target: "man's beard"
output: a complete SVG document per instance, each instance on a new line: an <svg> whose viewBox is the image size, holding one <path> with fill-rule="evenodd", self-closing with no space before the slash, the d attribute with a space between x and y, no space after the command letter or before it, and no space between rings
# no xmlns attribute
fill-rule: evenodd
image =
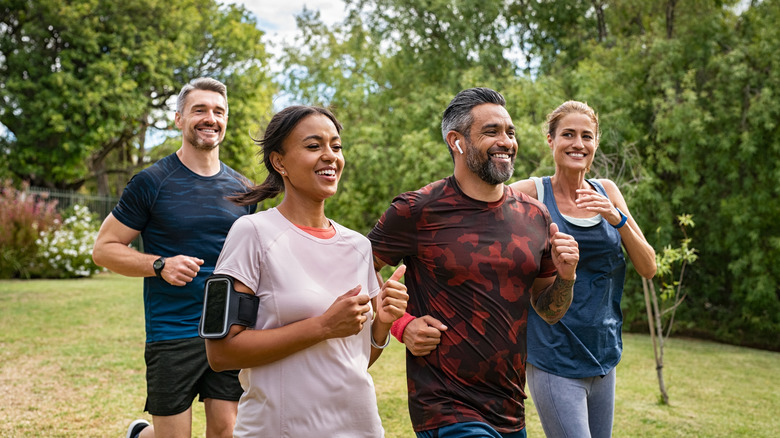
<svg viewBox="0 0 780 438"><path fill-rule="evenodd" d="M214 149L218 147L221 143L224 138L219 139L213 143L209 142L205 142L202 138L199 137L196 130L192 130L187 137L188 141L195 149L205 151L209 151Z"/></svg>
<svg viewBox="0 0 780 438"><path fill-rule="evenodd" d="M512 177L514 170L514 162L515 158L508 149L506 153L511 155L511 161L509 164L497 163L487 155L483 157L482 153L466 139L466 163L469 170L476 174L485 182L492 185L497 185L506 182Z"/></svg>

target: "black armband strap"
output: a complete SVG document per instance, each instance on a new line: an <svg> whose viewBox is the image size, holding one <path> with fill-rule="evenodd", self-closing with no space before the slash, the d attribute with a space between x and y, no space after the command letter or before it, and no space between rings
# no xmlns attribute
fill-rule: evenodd
<svg viewBox="0 0 780 438"><path fill-rule="evenodd" d="M214 274L207 279L204 294L204 305L199 327L199 336L206 339L220 339L226 336L232 325L239 325L247 327L254 327L256 320L259 303L259 298L252 294L235 291L232 277L225 275Z"/></svg>

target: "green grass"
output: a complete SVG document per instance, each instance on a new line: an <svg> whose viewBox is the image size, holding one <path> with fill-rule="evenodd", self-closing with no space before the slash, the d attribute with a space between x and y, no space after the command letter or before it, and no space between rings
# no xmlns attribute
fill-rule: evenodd
<svg viewBox="0 0 780 438"><path fill-rule="evenodd" d="M141 280L106 274L89 279L66 280L0 281L0 395L0 437L22 437L123 436L128 423L137 417L151 418L142 412L145 395L143 352L144 330ZM685 339L672 339L667 343L665 376L670 399L670 406L660 405L652 347L648 336L626 334L624 358L618 368L614 437L774 437L780 429L780 387L776 377L780 372L780 353L776 353ZM377 390L380 412L388 437L413 437L407 410L403 347L393 341L383 356L371 369ZM544 436L530 399L527 403L528 436ZM202 404L195 402L193 418L193 436L203 436L205 423Z"/></svg>

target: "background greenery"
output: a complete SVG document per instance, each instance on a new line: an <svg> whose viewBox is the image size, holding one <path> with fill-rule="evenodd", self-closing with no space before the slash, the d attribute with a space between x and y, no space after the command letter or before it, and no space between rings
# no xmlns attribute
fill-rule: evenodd
<svg viewBox="0 0 780 438"><path fill-rule="evenodd" d="M144 345L142 280L111 274L100 274L91 278L70 280L0 280L0 392L4 395L0 407L0 437L98 437L123 436L129 422L137 418L151 418L142 412L145 394L143 351ZM777 409L780 404L780 393L776 389L776 376L780 371L780 353L684 339L671 339L667 346L667 366L665 370L671 403L667 407L659 404L654 361L649 337L645 335L626 335L624 357L618 368L615 437L774 437L780 426ZM404 353L402 345L394 340L389 348L371 369L377 391L380 413L388 438L412 437L407 407ZM527 402L528 436L539 437L543 434L532 403ZM195 402L193 437L204 437L205 421L202 404Z"/></svg>
<svg viewBox="0 0 780 438"><path fill-rule="evenodd" d="M257 132L272 111L272 100L330 105L345 125L343 136L348 164L338 195L326 205L328 215L345 225L366 233L395 195L450 174L452 165L439 133L440 114L454 94L466 87L488 86L504 93L521 141L514 179L552 173L552 161L541 132L545 114L567 99L585 100L599 111L603 137L592 176L613 178L623 190L634 215L657 250L681 240L675 217L690 213L697 226L688 233L700 257L688 270L685 285L688 298L675 317L678 332L735 343L780 350L780 202L780 99L780 3L776 0L549 0L545 1L465 0L347 0L345 20L327 27L312 10L298 16L299 37L277 60L269 57L256 20L241 6L223 6L213 0L40 1L6 0L0 4L0 118L11 134L0 140L0 175L40 185L118 193L132 174L177 146L177 137L148 153L144 147L147 131L166 136L171 122L168 101L189 78L208 74L227 82L230 92L230 126L222 157L255 180L263 178L248 133ZM627 329L643 330L646 325L638 277L630 274L625 299ZM272 77L271 63L281 65L284 74Z"/></svg>

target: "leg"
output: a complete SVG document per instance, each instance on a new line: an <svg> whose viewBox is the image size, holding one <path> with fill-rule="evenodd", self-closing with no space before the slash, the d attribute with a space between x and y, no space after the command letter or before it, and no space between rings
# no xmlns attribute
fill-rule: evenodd
<svg viewBox="0 0 780 438"><path fill-rule="evenodd" d="M206 418L206 438L229 438L233 436L233 432L236 421L238 401L243 393L238 377L239 371L235 370L220 372L215 372L209 367L204 373L198 384L198 391L200 395L200 401L204 402Z"/></svg>
<svg viewBox="0 0 780 438"><path fill-rule="evenodd" d="M616 379L616 370L614 367L608 374L603 377L594 377L590 392L588 399L588 412L591 435L594 438L608 438L612 436Z"/></svg>
<svg viewBox="0 0 780 438"><path fill-rule="evenodd" d="M191 438L191 407L185 411L179 414L168 416L153 416L153 427L148 427L141 432L138 438L146 438L146 431L152 431L149 437L153 436L157 437L174 438Z"/></svg>
<svg viewBox="0 0 780 438"><path fill-rule="evenodd" d="M590 438L590 432L588 423L587 388L585 379L570 379L556 376L539 369L528 363L526 369L528 386L542 424L545 434L549 438Z"/></svg>
<svg viewBox="0 0 780 438"><path fill-rule="evenodd" d="M191 422L192 418L191 407L196 394L196 384L204 369L208 366L204 359L198 360L201 356L205 356L204 347L200 346L201 339L196 338L155 342L146 344L145 355L147 370L147 397L145 410L153 416L153 427L148 427L141 431L140 438L147 438L151 436L164 437L191 437Z"/></svg>
<svg viewBox="0 0 780 438"><path fill-rule="evenodd" d="M234 401L222 400L208 398L204 400L207 427L206 432L206 438L228 438L232 437L236 418L238 402Z"/></svg>

